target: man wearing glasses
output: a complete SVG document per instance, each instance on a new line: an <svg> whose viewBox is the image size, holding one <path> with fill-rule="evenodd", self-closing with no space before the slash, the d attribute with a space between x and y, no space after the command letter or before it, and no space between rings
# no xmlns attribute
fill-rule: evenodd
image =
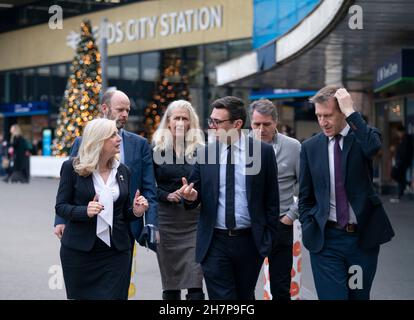
<svg viewBox="0 0 414 320"><path fill-rule="evenodd" d="M274 249L279 217L279 198L276 160L272 146L250 138L241 132L247 117L243 101L236 97L228 96L212 102L213 110L208 121L212 133L216 136L216 142L208 145L205 150L200 151L198 161L188 182L183 177L183 186L180 190L188 208L193 208L201 204L201 213L197 231L196 260L201 264L210 299L226 299L230 300L243 299L249 300L254 299L254 291L263 260Z"/></svg>

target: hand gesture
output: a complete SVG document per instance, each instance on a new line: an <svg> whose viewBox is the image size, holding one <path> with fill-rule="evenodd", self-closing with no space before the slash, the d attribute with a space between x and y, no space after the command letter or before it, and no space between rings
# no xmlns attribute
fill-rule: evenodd
<svg viewBox="0 0 414 320"><path fill-rule="evenodd" d="M60 239L62 238L65 227L65 224L57 224L54 229L54 234Z"/></svg>
<svg viewBox="0 0 414 320"><path fill-rule="evenodd" d="M138 190L137 189L133 202L133 212L135 216L140 217L142 216L149 207L149 205L147 200L145 197L140 195L140 191Z"/></svg>
<svg viewBox="0 0 414 320"><path fill-rule="evenodd" d="M97 194L96 193L92 201L89 202L87 208L87 215L91 218L95 216L96 215L100 214L100 213L104 208L104 207L101 203L97 202L99 201L99 198Z"/></svg>
<svg viewBox="0 0 414 320"><path fill-rule="evenodd" d="M342 88L341 88L339 89L338 89L334 96L337 99L339 107L342 113L347 117L354 112L355 112L353 101L350 95L346 89Z"/></svg>
<svg viewBox="0 0 414 320"><path fill-rule="evenodd" d="M179 203L181 200L180 190L176 190L175 192L171 193L168 194L167 199L170 203L171 202Z"/></svg>
<svg viewBox="0 0 414 320"><path fill-rule="evenodd" d="M192 183L188 185L188 183L185 177L182 177L182 181L183 185L180 189L179 192L184 199L188 201L194 201L196 200L198 196L198 192L192 187L194 187L194 183Z"/></svg>

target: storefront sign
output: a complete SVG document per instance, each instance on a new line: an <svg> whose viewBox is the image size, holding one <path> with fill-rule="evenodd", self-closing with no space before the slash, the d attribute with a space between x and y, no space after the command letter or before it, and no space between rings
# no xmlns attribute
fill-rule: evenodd
<svg viewBox="0 0 414 320"><path fill-rule="evenodd" d="M381 91L381 90L394 84L405 78L410 78L414 77L414 50L402 49L398 54L388 59L382 64L377 67L374 88L375 92Z"/></svg>
<svg viewBox="0 0 414 320"><path fill-rule="evenodd" d="M7 117L27 116L44 114L48 114L49 106L49 102L31 102L18 104L13 103L5 104L0 104L0 113Z"/></svg>
<svg viewBox="0 0 414 320"><path fill-rule="evenodd" d="M249 0L205 0L201 1L187 0L162 1L143 1L119 6L82 15L66 18L64 17L62 29L50 29L48 23L0 34L0 47L7 47L0 60L0 70L11 70L35 66L46 65L72 61L74 54L74 50L79 42L79 35L81 22L86 19L91 21L95 37L99 48L100 35L105 32L108 42L108 57L144 52L157 51L173 48L223 42L250 38L252 34L253 2ZM100 26L104 18L108 21L105 28Z"/></svg>
<svg viewBox="0 0 414 320"><path fill-rule="evenodd" d="M223 6L217 5L218 6L204 7L197 9L191 9L183 11L165 13L159 16L147 16L135 19L130 19L127 21L107 22L107 34L108 44L121 43L124 41L134 41L154 38L158 35L161 37L167 37L176 34L190 33L196 31L204 31L222 27L223 23ZM79 41L80 35L72 30L67 37L67 45L75 49ZM101 27L94 26L93 30L95 38L99 40L101 35Z"/></svg>

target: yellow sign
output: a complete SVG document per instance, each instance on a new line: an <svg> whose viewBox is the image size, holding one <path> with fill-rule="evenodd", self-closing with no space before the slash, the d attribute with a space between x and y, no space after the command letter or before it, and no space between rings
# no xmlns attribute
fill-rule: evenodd
<svg viewBox="0 0 414 320"><path fill-rule="evenodd" d="M162 0L135 3L72 18L63 19L63 29L51 29L48 23L15 31L0 34L0 44L2 48L0 56L0 70L7 70L72 61L79 36L80 24L82 20L89 19L94 27L94 35L98 40L105 33L108 40L108 55L110 56L202 44L248 38L252 37L253 1L249 0ZM106 29L101 24L103 18L107 18Z"/></svg>

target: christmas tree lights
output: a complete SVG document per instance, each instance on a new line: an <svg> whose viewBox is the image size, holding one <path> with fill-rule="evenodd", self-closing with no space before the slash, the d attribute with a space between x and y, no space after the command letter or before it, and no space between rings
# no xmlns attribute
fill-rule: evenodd
<svg viewBox="0 0 414 320"><path fill-rule="evenodd" d="M71 73L69 77L62 104L59 111L59 117L55 134L56 138L53 147L53 154L57 156L67 156L76 137L80 136L84 127L87 123L98 115L99 96L101 88L102 82L100 59L100 55L92 33L92 28L89 21L84 21L81 25L81 34L76 53L71 66Z"/></svg>

